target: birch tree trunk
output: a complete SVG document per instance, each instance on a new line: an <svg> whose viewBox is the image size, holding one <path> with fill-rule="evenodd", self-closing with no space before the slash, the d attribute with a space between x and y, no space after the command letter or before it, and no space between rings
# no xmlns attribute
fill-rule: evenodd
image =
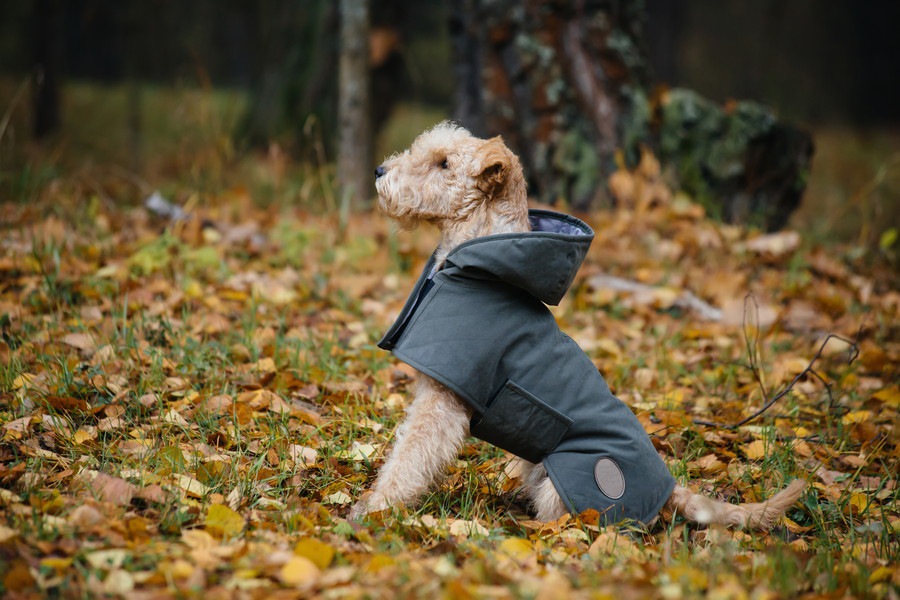
<svg viewBox="0 0 900 600"><path fill-rule="evenodd" d="M338 177L342 209L346 209L352 204L361 205L371 198L373 190L371 129L370 125L368 44L369 40L369 0L340 0L339 98L338 114L339 126Z"/></svg>

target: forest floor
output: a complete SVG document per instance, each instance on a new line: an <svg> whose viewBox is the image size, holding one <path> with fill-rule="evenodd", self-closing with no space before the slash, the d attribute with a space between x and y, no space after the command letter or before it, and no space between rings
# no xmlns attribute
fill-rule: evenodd
<svg viewBox="0 0 900 600"><path fill-rule="evenodd" d="M900 289L897 272L877 247L831 243L791 230L771 235L711 221L683 196L639 209L582 214L598 234L574 285L554 314L561 325L589 354L618 396L634 410L677 479L695 489L735 503L763 500L796 477L809 481L808 490L779 526L769 533L698 527L676 518L646 529L603 527L591 512L551 523L534 522L518 496L509 454L472 439L443 482L419 504L349 521L349 507L371 484L408 402L412 371L374 345L399 310L437 238L431 229L397 234L384 217L365 210L342 213L331 193L325 168L297 167L274 146L265 156L235 165L226 142L211 141L173 155L158 171L184 174L162 192L189 215L175 222L121 197L154 189L120 169L98 165L65 173L22 173L15 198L2 204L0 251L0 594L6 597L517 598L896 598L900 580L900 387ZM606 275L644 284L638 292L619 291ZM703 311L684 301L688 292L716 311ZM229 186L210 185L232 171Z"/></svg>

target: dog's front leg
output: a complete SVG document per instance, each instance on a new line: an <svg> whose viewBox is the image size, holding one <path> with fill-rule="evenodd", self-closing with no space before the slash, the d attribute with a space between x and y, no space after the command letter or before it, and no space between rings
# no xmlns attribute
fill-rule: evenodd
<svg viewBox="0 0 900 600"><path fill-rule="evenodd" d="M468 433L470 414L464 402L448 389L427 376L420 374L417 381L417 390L406 419L399 427L396 440L390 455L378 475L373 492L359 501L350 512L351 518L357 518L367 513L384 510L392 506L412 502L425 492L434 481L445 472L448 465L455 459L464 440Z"/></svg>

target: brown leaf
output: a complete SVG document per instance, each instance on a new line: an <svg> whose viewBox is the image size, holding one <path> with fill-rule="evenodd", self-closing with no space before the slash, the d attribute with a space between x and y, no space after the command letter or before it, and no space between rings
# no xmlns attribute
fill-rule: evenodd
<svg viewBox="0 0 900 600"><path fill-rule="evenodd" d="M88 410L90 406L86 400L80 398L76 398L68 396L59 396L51 395L41 399L41 403L57 411L65 413L78 411L83 412Z"/></svg>
<svg viewBox="0 0 900 600"><path fill-rule="evenodd" d="M162 487L157 484L152 484L136 490L135 497L159 504L164 504L168 502L170 497L169 494L164 491Z"/></svg>
<svg viewBox="0 0 900 600"><path fill-rule="evenodd" d="M83 471L81 474L82 481L84 481L92 492L99 500L123 506L129 505L138 487L120 478L111 476L104 473L95 471Z"/></svg>
<svg viewBox="0 0 900 600"><path fill-rule="evenodd" d="M92 335L85 333L70 333L63 336L60 340L65 344L71 346L79 350L83 353L88 356L92 355L96 349L96 344Z"/></svg>

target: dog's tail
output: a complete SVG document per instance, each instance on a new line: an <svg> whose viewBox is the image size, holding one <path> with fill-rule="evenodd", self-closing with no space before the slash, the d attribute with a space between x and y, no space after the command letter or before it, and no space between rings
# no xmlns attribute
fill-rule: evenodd
<svg viewBox="0 0 900 600"><path fill-rule="evenodd" d="M783 490L764 502L735 505L705 497L679 485L676 486L664 509L668 512L680 514L692 521L703 524L717 524L765 530L770 529L785 513L788 508L796 502L806 487L806 481L798 479L793 481Z"/></svg>

